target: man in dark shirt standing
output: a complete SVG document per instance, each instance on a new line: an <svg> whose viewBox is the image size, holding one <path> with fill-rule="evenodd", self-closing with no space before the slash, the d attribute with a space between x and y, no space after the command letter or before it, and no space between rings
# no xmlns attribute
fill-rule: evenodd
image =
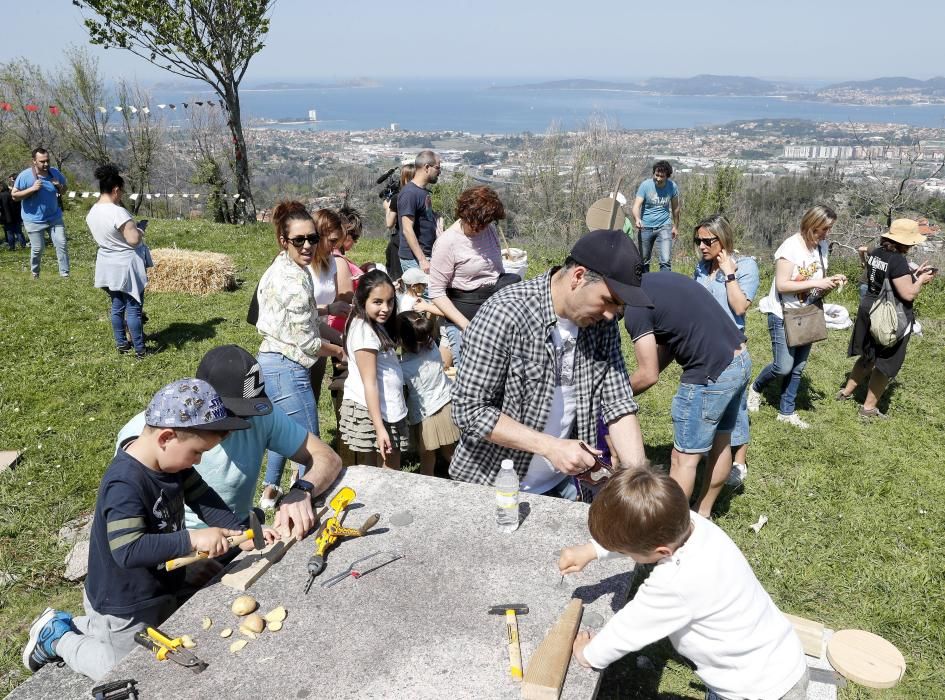
<svg viewBox="0 0 945 700"><path fill-rule="evenodd" d="M397 199L397 214L400 219L400 233L399 256L402 270L419 267L425 273L429 273L430 267L429 260L437 232L437 216L432 208L431 195L425 186L437 183L441 168L440 160L435 152L427 149L419 153L415 159L416 171L413 179L402 188Z"/></svg>
<svg viewBox="0 0 945 700"><path fill-rule="evenodd" d="M642 276L641 289L653 303L652 307L626 306L624 323L633 342L637 366L630 378L633 395L637 396L656 383L662 370L675 360L683 369L680 385L671 405L674 434L670 473L690 498L693 493L698 467L703 454L707 454L708 468L695 504L698 513L707 518L711 516L712 507L732 468L731 433L735 425L741 400L751 375L751 362L744 335L732 322L727 313L704 287L688 277L668 271Z"/></svg>
<svg viewBox="0 0 945 700"><path fill-rule="evenodd" d="M15 179L15 174L9 177L8 182L0 182L0 222L3 226L9 250L13 251L18 240L22 249L26 248L26 240L22 230L21 206L13 200L11 188Z"/></svg>

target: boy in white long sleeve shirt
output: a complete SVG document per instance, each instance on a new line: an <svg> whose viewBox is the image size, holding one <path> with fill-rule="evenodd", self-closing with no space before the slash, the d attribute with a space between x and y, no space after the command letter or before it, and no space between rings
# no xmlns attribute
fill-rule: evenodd
<svg viewBox="0 0 945 700"><path fill-rule="evenodd" d="M691 511L681 487L668 476L645 468L621 471L597 494L589 513L588 523L593 541L564 549L558 563L563 574L581 571L592 559L626 555L639 564L657 564L636 595L595 637L581 631L574 643L574 656L583 666L602 669L623 656L668 636L674 648L696 665L696 673L708 688L706 700L804 700L809 677L801 644L793 628L758 581L739 549L719 527Z"/></svg>

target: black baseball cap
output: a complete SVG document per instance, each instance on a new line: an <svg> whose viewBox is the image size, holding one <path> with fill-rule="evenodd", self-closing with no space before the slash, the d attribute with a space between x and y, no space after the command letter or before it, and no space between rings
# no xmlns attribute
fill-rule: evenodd
<svg viewBox="0 0 945 700"><path fill-rule="evenodd" d="M622 230L608 230L600 229L589 232L576 242L570 253L570 257L577 263L602 276L610 289L625 305L641 307L653 307L653 303L641 288L643 269L641 257L635 243Z"/></svg>
<svg viewBox="0 0 945 700"><path fill-rule="evenodd" d="M272 403L266 394L261 368L255 357L241 347L232 344L217 347L206 353L198 366L196 376L210 384L218 393L227 409L237 416L246 417L269 415L273 409Z"/></svg>

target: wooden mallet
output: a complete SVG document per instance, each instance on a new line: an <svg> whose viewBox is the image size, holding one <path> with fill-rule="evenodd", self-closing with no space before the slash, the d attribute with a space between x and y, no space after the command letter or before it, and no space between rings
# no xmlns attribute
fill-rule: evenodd
<svg viewBox="0 0 945 700"><path fill-rule="evenodd" d="M253 541L254 549L259 550L264 549L266 545L261 525L255 513L251 511L249 515L249 520L250 528L245 531L240 535L236 536L231 536L226 538L229 543L231 548L247 541ZM206 552L195 552L197 553L184 557L170 560L165 563L164 568L169 571L186 566L200 560L207 559L210 555Z"/></svg>
<svg viewBox="0 0 945 700"><path fill-rule="evenodd" d="M517 680L522 680L523 674L521 653L516 614L527 615L530 609L524 604L510 604L492 606L487 613L491 615L505 615L507 628L507 641L511 676Z"/></svg>

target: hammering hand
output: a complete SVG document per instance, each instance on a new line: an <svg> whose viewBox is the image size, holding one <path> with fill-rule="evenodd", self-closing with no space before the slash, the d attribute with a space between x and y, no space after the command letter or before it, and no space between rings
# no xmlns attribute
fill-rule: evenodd
<svg viewBox="0 0 945 700"><path fill-rule="evenodd" d="M266 545L266 538L262 526L254 512L249 515L250 528L243 532L213 528L209 528L189 531L191 542L197 553L188 556L169 560L163 566L168 572L207 558L220 556L228 551L231 547L239 545L245 542L252 541L254 549L263 549Z"/></svg>

